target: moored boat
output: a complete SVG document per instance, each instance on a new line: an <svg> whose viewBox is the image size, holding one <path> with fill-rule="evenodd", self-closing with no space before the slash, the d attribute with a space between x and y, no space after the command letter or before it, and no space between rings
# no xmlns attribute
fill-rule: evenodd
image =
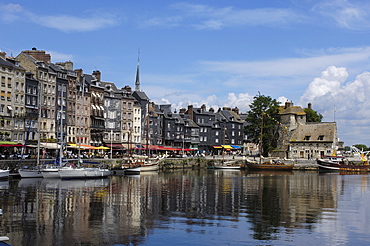
<svg viewBox="0 0 370 246"><path fill-rule="evenodd" d="M18 170L19 174L20 174L21 178L43 178L43 176L40 168L36 167L37 168L29 168L25 167L23 168Z"/></svg>
<svg viewBox="0 0 370 246"><path fill-rule="evenodd" d="M317 158L317 163L320 170L333 171L345 171L362 172L366 172L370 171L370 167L367 160L363 157L362 157L361 161L357 161L357 162L347 160L347 158L343 156L323 156L322 158L318 159Z"/></svg>
<svg viewBox="0 0 370 246"><path fill-rule="evenodd" d="M281 170L279 171L288 170L292 170L294 167L294 161L292 160L287 160L281 159L283 160L277 159L270 159L262 161L263 158L262 157L260 162L256 161L248 160L246 160L246 165L249 170Z"/></svg>
<svg viewBox="0 0 370 246"><path fill-rule="evenodd" d="M75 179L96 178L100 178L107 177L111 175L111 171L109 169L105 169L97 167L75 167L71 165L69 167L65 168L58 169L58 171L60 178L65 179Z"/></svg>
<svg viewBox="0 0 370 246"><path fill-rule="evenodd" d="M0 179L8 179L9 177L9 173L10 175L9 169L3 170L4 169L0 169Z"/></svg>
<svg viewBox="0 0 370 246"><path fill-rule="evenodd" d="M213 167L215 168L213 169L241 169L241 165L239 164L235 161L223 161L219 163L215 163Z"/></svg>

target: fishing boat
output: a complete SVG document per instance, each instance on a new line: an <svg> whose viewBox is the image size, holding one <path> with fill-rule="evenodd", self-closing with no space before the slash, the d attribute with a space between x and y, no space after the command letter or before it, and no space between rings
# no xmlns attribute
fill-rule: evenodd
<svg viewBox="0 0 370 246"><path fill-rule="evenodd" d="M319 168L319 170L332 171L347 171L362 172L366 172L370 171L370 166L369 166L367 158L363 155L362 156L361 161L349 161L346 157L342 156L324 156L321 158L317 159L317 163Z"/></svg>
<svg viewBox="0 0 370 246"><path fill-rule="evenodd" d="M293 169L295 164L293 160L278 159L266 158L261 157L259 161L250 160L246 160L246 165L249 170L273 170L280 171L287 170L291 170Z"/></svg>

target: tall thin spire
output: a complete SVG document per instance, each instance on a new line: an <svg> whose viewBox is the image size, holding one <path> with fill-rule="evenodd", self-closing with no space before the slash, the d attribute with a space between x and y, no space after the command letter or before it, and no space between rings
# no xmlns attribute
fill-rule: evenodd
<svg viewBox="0 0 370 246"><path fill-rule="evenodd" d="M140 72L140 48L138 50L138 58L137 71L136 76L135 87L135 91L140 91L140 76L139 78Z"/></svg>

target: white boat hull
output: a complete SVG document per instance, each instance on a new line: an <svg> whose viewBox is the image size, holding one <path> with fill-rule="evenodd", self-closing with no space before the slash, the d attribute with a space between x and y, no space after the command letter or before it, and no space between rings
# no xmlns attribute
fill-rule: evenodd
<svg viewBox="0 0 370 246"><path fill-rule="evenodd" d="M111 175L111 171L109 169L91 168L67 168L65 169L59 169L58 173L59 173L61 179L73 179L92 178L96 178L107 177Z"/></svg>
<svg viewBox="0 0 370 246"><path fill-rule="evenodd" d="M59 172L59 168L45 168L41 170L41 171L43 178L60 178Z"/></svg>
<svg viewBox="0 0 370 246"><path fill-rule="evenodd" d="M5 179L9 178L9 170L0 170L0 179Z"/></svg>
<svg viewBox="0 0 370 246"><path fill-rule="evenodd" d="M224 166L220 165L219 167L219 165L215 165L214 168L217 169L239 169L242 167L238 166Z"/></svg>
<svg viewBox="0 0 370 246"><path fill-rule="evenodd" d="M21 169L18 171L21 177L24 178L43 178L42 172L39 170L25 169Z"/></svg>

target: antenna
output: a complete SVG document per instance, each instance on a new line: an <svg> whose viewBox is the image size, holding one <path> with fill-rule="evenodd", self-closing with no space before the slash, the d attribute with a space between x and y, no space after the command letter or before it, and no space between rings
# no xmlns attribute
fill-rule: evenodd
<svg viewBox="0 0 370 246"><path fill-rule="evenodd" d="M334 113L333 111L334 115L334 123L336 120L336 115L335 117L336 111L336 106L334 104Z"/></svg>

